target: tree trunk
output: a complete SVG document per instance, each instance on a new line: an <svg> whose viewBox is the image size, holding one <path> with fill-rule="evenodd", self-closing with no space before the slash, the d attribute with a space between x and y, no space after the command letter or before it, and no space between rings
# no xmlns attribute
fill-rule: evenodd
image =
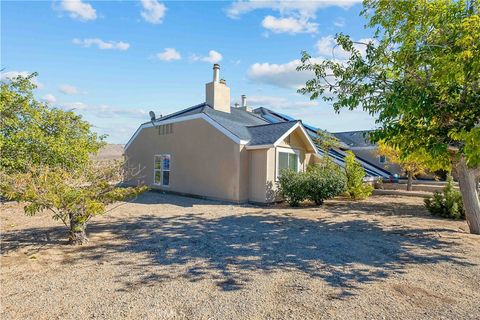
<svg viewBox="0 0 480 320"><path fill-rule="evenodd" d="M70 214L70 223L69 240L69 244L72 245L82 245L89 241L86 235L86 224L83 220L73 214Z"/></svg>
<svg viewBox="0 0 480 320"><path fill-rule="evenodd" d="M408 174L407 191L412 191L413 180L413 176L412 171L408 171L407 174Z"/></svg>
<svg viewBox="0 0 480 320"><path fill-rule="evenodd" d="M462 195L466 219L470 230L470 233L475 234L480 234L480 201L478 192L477 187L477 183L475 173L475 169L468 168L463 155L460 160L456 166L458 176L460 191Z"/></svg>

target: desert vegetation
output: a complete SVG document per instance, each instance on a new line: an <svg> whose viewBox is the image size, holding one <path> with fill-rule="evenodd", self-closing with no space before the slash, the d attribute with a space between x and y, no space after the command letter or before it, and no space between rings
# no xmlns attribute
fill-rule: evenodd
<svg viewBox="0 0 480 320"><path fill-rule="evenodd" d="M91 161L91 155L96 153L105 145L104 136L99 136L91 130L91 125L73 112L50 107L46 104L36 100L33 93L36 86L33 81L36 74L32 74L27 77L19 76L14 80L1 81L1 95L0 116L2 120L0 134L0 193L3 199L23 202L26 215L34 215L45 210L52 212L52 217L63 222L69 230L69 244L84 244L88 239L86 235L86 227L92 216L106 213L106 205L135 196L146 190L144 187L130 188L119 187L126 169L122 163L117 161Z"/></svg>

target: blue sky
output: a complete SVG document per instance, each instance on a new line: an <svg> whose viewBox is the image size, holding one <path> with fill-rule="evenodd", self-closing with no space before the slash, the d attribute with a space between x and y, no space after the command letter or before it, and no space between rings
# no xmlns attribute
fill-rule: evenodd
<svg viewBox="0 0 480 320"><path fill-rule="evenodd" d="M248 104L254 107L266 106L301 119L305 122L333 132L374 128L374 119L362 111L342 111L339 115L334 112L331 105L320 100L311 101L295 91L310 75L295 72L301 50L306 50L319 59L330 58L334 34L341 32L351 35L355 39L368 39L372 32L363 28L365 21L359 15L361 5L358 0L329 0L309 2L288 2L284 1L258 2L243 1L191 2L148 0L136 1L72 1L1 1L1 65L3 78L35 71L39 72L37 96L54 106L75 110L94 125L96 131L109 135L108 142L125 143L141 122L147 121L149 109L164 115L205 101L204 84L212 80L212 63L221 64L221 76L231 88L233 102L240 100L240 95L247 94ZM343 56L341 52L336 51L336 58Z"/></svg>

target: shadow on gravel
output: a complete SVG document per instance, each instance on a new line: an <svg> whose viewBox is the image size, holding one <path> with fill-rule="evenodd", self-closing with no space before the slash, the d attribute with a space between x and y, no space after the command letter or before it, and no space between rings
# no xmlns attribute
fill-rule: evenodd
<svg viewBox="0 0 480 320"><path fill-rule="evenodd" d="M402 273L409 265L430 264L447 262L464 266L471 265L450 241L440 238L437 233L452 230L440 229L408 229L402 228L382 229L377 223L360 220L337 222L322 219L312 220L283 215L272 215L265 209L263 213L248 213L241 215L224 216L215 219L207 218L200 214L188 214L172 217L140 216L125 220L102 223L95 222L89 226L89 234L102 235L102 239L83 247L65 247L65 252L74 253L73 258L83 261L93 261L126 266L129 274L136 274L141 280L135 283L125 283L125 291L137 286L147 286L162 281L182 277L192 281L212 279L221 290L240 290L250 281L249 272L299 271L311 277L322 279L331 286L340 289L339 299L352 294L352 290L362 284L382 280L395 273ZM2 238L2 252L17 249L23 245L43 241L41 235L49 234L47 243L56 242L65 238L66 230L60 227L47 229L29 229L15 233L3 233ZM128 255L133 253L147 256L141 259ZM76 264L74 260L65 263ZM125 278L119 275L119 282Z"/></svg>

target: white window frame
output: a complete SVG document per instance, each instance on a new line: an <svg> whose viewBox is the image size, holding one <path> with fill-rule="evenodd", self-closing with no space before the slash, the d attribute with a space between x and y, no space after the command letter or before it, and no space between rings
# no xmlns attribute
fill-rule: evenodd
<svg viewBox="0 0 480 320"><path fill-rule="evenodd" d="M163 181L163 172L166 171L171 172L171 168L172 158L170 154L155 154L154 156L153 175L153 184L158 186L167 187L167 189L170 185L170 179L171 177L169 172L169 184L164 186ZM162 158L168 156L169 158L169 169L164 171L163 166L163 162ZM156 161L157 157L160 157L161 161L161 168L159 169L156 168ZM156 183L156 171L160 172L160 183Z"/></svg>
<svg viewBox="0 0 480 320"><path fill-rule="evenodd" d="M279 153L283 153L296 154L297 156L297 172L303 171L302 170L301 165L300 154L301 156L300 150L296 149L279 147L276 147L276 151L275 153L276 157L275 170L275 177L277 182L280 176L279 167Z"/></svg>

